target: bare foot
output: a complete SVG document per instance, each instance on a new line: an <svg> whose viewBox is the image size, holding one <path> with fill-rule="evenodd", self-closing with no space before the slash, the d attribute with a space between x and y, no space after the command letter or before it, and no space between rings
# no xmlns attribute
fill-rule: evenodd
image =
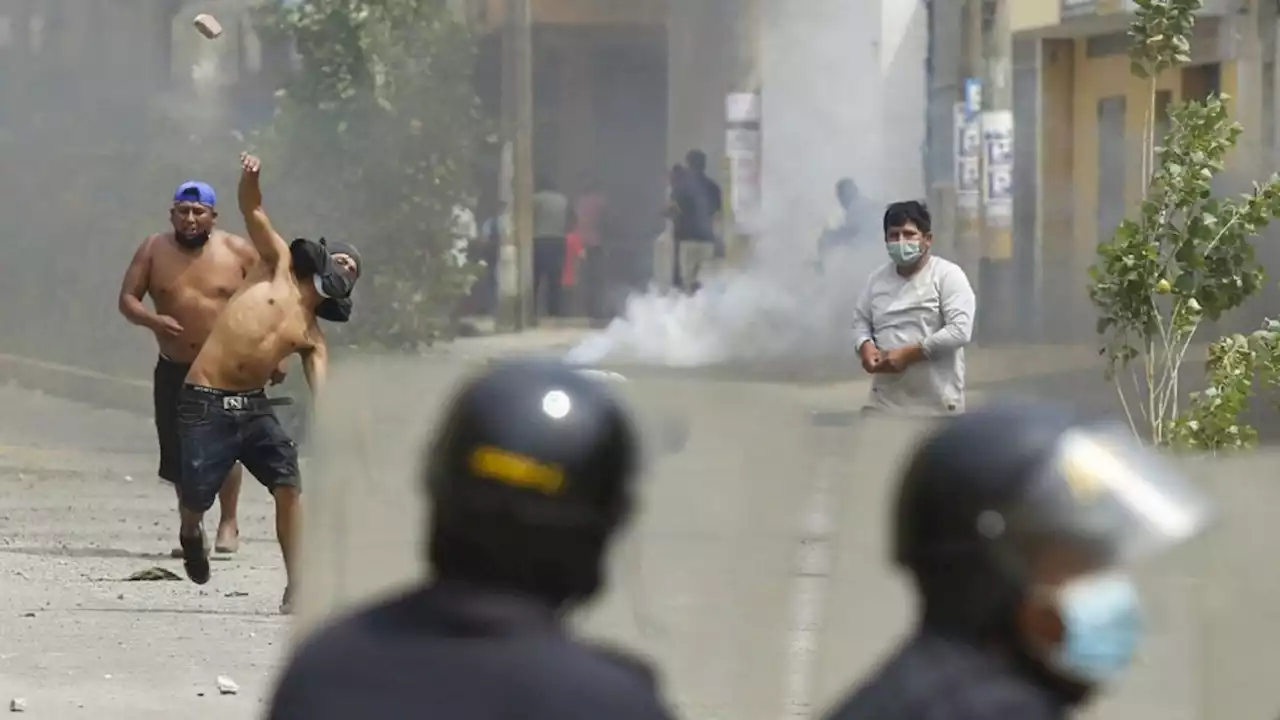
<svg viewBox="0 0 1280 720"><path fill-rule="evenodd" d="M214 547L215 552L219 554L228 555L234 554L238 551L239 541L239 536L238 527L233 523L227 523L219 527Z"/></svg>

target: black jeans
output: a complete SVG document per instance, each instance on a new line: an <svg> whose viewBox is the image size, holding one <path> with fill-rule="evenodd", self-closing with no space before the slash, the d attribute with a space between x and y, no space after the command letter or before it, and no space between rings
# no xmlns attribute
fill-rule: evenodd
<svg viewBox="0 0 1280 720"><path fill-rule="evenodd" d="M178 484L181 506L190 511L203 513L211 508L231 468L238 461L270 491L278 487L300 487L297 445L283 430L263 390L235 392L187 384L183 387L178 404L177 415L181 448L181 476Z"/></svg>
<svg viewBox="0 0 1280 720"><path fill-rule="evenodd" d="M533 266L535 304L540 292L545 291L546 297L547 317L558 317L562 315L562 294L561 282L566 252L566 240L564 236L542 236L534 238Z"/></svg>

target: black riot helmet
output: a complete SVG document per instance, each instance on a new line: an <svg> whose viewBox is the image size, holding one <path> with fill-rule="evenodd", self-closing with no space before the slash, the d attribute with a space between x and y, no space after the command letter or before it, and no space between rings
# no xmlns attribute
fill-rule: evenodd
<svg viewBox="0 0 1280 720"><path fill-rule="evenodd" d="M588 597L599 588L605 545L629 515L639 463L638 442L629 413L607 385L555 360L521 360L498 363L467 383L453 400L428 451L425 471L432 518L429 558L439 576L539 595L556 605Z"/></svg>
<svg viewBox="0 0 1280 720"><path fill-rule="evenodd" d="M1008 615L1036 581L1036 566L1049 552L1070 553L1097 569L1120 567L1198 534L1207 521L1208 507L1202 496L1158 454L1141 446L1127 429L1087 423L1061 408L1032 404L991 406L946 420L917 448L902 478L895 509L894 560L913 574L923 596L925 624L955 632L989 636L1005 632Z"/></svg>

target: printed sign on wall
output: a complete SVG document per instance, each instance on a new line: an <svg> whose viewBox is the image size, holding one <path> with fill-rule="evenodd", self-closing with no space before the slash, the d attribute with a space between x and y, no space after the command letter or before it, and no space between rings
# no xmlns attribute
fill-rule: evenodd
<svg viewBox="0 0 1280 720"><path fill-rule="evenodd" d="M981 162L982 146L978 120L978 116L968 118L964 103L957 103L955 107L954 120L955 135L954 140L955 155L954 164L957 207L964 212L974 213L978 210L982 187Z"/></svg>
<svg viewBox="0 0 1280 720"><path fill-rule="evenodd" d="M984 196L987 224L993 227L1007 227L1011 225L1013 212L1013 111L1002 110L984 112L982 125L985 166Z"/></svg>

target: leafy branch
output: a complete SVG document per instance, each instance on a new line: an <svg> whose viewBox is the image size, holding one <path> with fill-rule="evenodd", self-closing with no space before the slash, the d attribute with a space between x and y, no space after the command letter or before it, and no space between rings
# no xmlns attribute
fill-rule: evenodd
<svg viewBox="0 0 1280 720"><path fill-rule="evenodd" d="M1202 321L1216 321L1258 291L1265 276L1254 255L1251 239L1280 213L1280 175L1236 198L1214 198L1211 184L1243 131L1231 118L1225 95L1172 106L1169 111L1169 131L1160 147L1155 142L1155 79L1163 72L1189 62L1189 35L1202 0L1136 0L1137 12L1130 29L1132 72L1149 80L1149 101L1144 134L1144 197L1136 216L1123 221L1111 239L1098 245L1098 260L1090 270L1090 298L1099 311L1097 330L1104 340L1100 353L1107 359L1107 377L1113 382L1132 430L1161 445L1189 436L1177 420L1180 416L1179 372ZM1227 343L1218 348L1217 370L1241 366Z"/></svg>
<svg viewBox="0 0 1280 720"><path fill-rule="evenodd" d="M1254 393L1255 378L1263 389L1274 391L1280 387L1280 321L1267 320L1260 329L1249 335L1235 334L1220 339L1211 344L1207 364L1207 389L1189 394L1186 411L1173 422L1170 438L1172 444L1180 447L1212 452L1253 447L1258 441L1257 431L1240 419L1247 412Z"/></svg>
<svg viewBox="0 0 1280 720"><path fill-rule="evenodd" d="M469 29L454 16L445 0L309 0L259 11L265 37L294 43L299 67L280 94L280 105L270 131L263 138L265 158L281 175L283 209L297 233L351 239L361 247L367 270L356 293L356 318L338 331L345 342L396 348L418 348L452 332L451 315L482 269L465 261L454 208L472 205L474 159L483 146L486 126L472 81L476 45Z"/></svg>

